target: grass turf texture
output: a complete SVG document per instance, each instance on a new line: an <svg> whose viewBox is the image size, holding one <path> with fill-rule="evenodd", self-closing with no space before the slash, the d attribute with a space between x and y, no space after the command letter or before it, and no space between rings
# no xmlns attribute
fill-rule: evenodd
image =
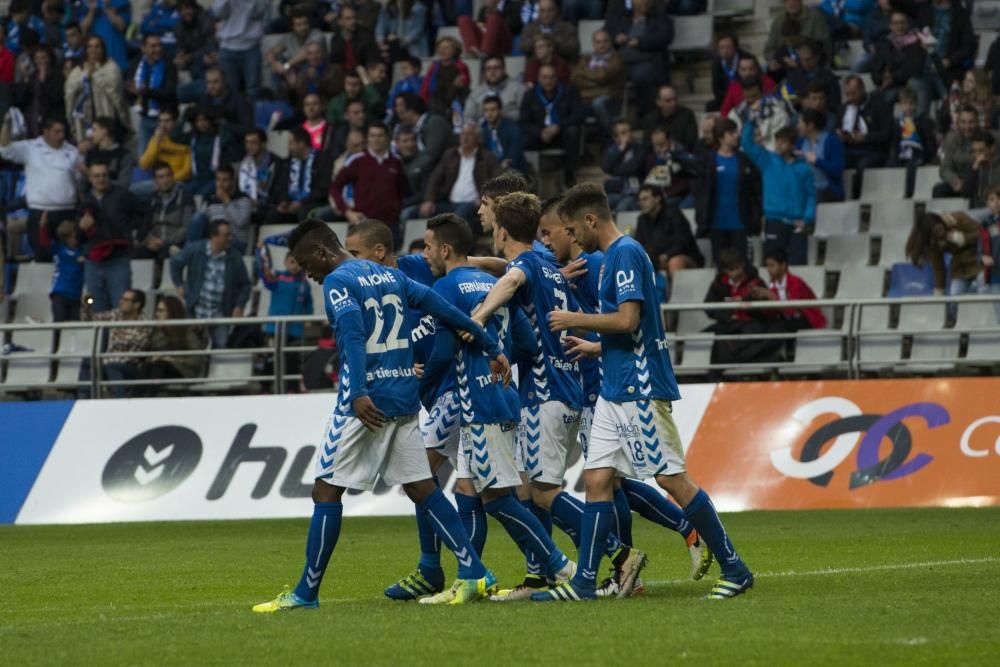
<svg viewBox="0 0 1000 667"><path fill-rule="evenodd" d="M996 615L1000 576L1000 509L928 509L749 513L725 516L727 528L758 577L754 592L726 603L702 601L718 571L702 582L685 581L690 563L681 537L635 517L635 542L650 553L645 597L572 604L484 603L462 607L429 607L383 599L381 589L416 565L417 547L413 518L347 518L322 589L320 610L270 615L251 614L250 605L275 596L286 582L294 587L301 569L307 520L137 524L52 527L0 527L0 584L5 600L0 612L0 650L5 664L232 664L239 663L427 665L470 664L667 664L681 661L702 664L995 664L1000 651ZM516 583L523 573L523 561L498 524L491 521L486 559L504 585ZM449 578L454 574L454 559L446 553L443 559Z"/></svg>

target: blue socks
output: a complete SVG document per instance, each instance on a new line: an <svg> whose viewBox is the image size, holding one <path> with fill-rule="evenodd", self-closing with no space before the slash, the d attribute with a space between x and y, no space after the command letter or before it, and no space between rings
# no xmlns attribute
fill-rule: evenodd
<svg viewBox="0 0 1000 667"><path fill-rule="evenodd" d="M577 572L571 583L578 591L587 592L593 592L596 587L596 580L601 560L604 555L604 547L611 531L614 520L614 503L606 501L586 502L581 522L581 537Z"/></svg>
<svg viewBox="0 0 1000 667"><path fill-rule="evenodd" d="M630 546L633 544L632 537L632 521L631 510L625 493L622 488L618 488L614 492L613 498L615 510L615 517L616 521L614 531L623 543Z"/></svg>
<svg viewBox="0 0 1000 667"><path fill-rule="evenodd" d="M669 500L663 492L645 483L629 479L623 479L620 484L627 498L628 505L643 518L680 533L683 537L687 538L692 528L685 516L685 512L677 505Z"/></svg>
<svg viewBox="0 0 1000 667"><path fill-rule="evenodd" d="M487 527L486 514L481 499L477 496L468 496L456 492L455 496L458 513L462 523L477 554L482 557L487 537Z"/></svg>
<svg viewBox="0 0 1000 667"><path fill-rule="evenodd" d="M533 552L529 550L522 549L526 559L526 570L528 575L532 575L540 577L546 576L545 569L540 561L536 559ZM538 509L531 498L527 499L516 499L527 511L534 515Z"/></svg>
<svg viewBox="0 0 1000 667"><path fill-rule="evenodd" d="M300 580L293 593L303 600L309 602L317 600L320 584L339 536L342 520L343 505L339 502L315 503L307 538L306 551L306 563Z"/></svg>
<svg viewBox="0 0 1000 667"><path fill-rule="evenodd" d="M566 565L568 559L554 543L538 519L522 505L514 495L506 495L485 504L485 510L500 522L521 549L534 555L536 561L543 564L550 573L555 573Z"/></svg>
<svg viewBox="0 0 1000 667"><path fill-rule="evenodd" d="M485 576L486 570L472 545L455 509L448 501L440 489L435 489L424 501L418 504L417 510L426 513L434 530L445 546L454 553L458 562L458 579L479 579Z"/></svg>
<svg viewBox="0 0 1000 667"><path fill-rule="evenodd" d="M561 492L553 501L551 508L554 524L564 531L573 541L575 546L579 549L581 545L581 523L585 510L585 504L565 492ZM622 543L618 536L612 531L608 535L604 544L603 552L610 557L621 547Z"/></svg>
<svg viewBox="0 0 1000 667"><path fill-rule="evenodd" d="M420 551L419 569L424 574L441 570L440 555L440 542L426 514L418 510L416 514Z"/></svg>
<svg viewBox="0 0 1000 667"><path fill-rule="evenodd" d="M684 515L698 532L700 539L704 540L719 564L724 578L734 580L740 580L749 574L749 570L737 553L722 524L717 512L708 495L704 490L700 490L684 509Z"/></svg>

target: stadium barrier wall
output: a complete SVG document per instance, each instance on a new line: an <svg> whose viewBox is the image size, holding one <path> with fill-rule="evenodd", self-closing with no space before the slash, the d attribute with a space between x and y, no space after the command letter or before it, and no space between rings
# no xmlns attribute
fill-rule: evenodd
<svg viewBox="0 0 1000 667"><path fill-rule="evenodd" d="M684 385L674 412L693 477L710 492L720 510L999 505L1000 497L1000 379L933 379ZM163 520L309 517L314 452L333 404L332 394L308 395L0 403L0 523L45 524ZM344 505L348 516L412 514L412 506L399 489L379 486L372 492L352 493ZM582 463L577 452L566 476L571 491L581 493ZM442 473L451 483L451 470Z"/></svg>

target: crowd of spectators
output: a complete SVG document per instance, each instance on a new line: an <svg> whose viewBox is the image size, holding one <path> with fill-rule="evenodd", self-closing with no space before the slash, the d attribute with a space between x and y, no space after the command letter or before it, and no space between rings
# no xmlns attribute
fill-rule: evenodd
<svg viewBox="0 0 1000 667"><path fill-rule="evenodd" d="M194 318L241 317L250 307L251 281L243 256L252 255L260 224L378 219L390 226L398 250L408 221L454 211L480 232L479 203L485 181L511 169L538 179L527 153L558 150L559 188L576 183L582 164L598 164L614 210L640 212L635 232L658 269L669 275L706 264L695 238L708 238L722 288L755 299L796 290L772 272L770 285L754 276L751 238L763 234L765 256L779 265L804 265L818 206L860 192L867 168L904 166L909 197L919 165L940 164L936 197L966 196L976 228L973 271L961 289L989 290L997 245L994 194L1000 182L995 96L1000 90L1000 43L991 46L985 69L975 69L976 41L969 10L962 0L824 0L820 5L784 0L773 14L762 53L751 53L731 32L717 33L711 60L711 100L697 110L684 105L673 79L674 16L706 11L698 0L486 0L473 15L472 4L429 0L157 0L139 17L128 0L12 0L0 26L0 150L4 203L3 256L8 263L56 261L58 269L51 293L53 320L78 319L84 294L95 317L110 312L128 318L144 295L133 287L129 259L152 259L177 287L178 302L163 299L153 312ZM265 269L258 264L266 288L290 294L270 301L271 314L308 312L314 305L297 297L301 271ZM934 261L942 232L950 244L959 232L947 218L933 218L915 227L909 255L916 261ZM167 361L155 372L188 376L198 365ZM583 45L576 22L583 18L604 20ZM848 39L862 39L864 53L853 63L843 57ZM206 335L214 346L228 345L229 327L213 327ZM184 332L166 333L153 342L195 341ZM509 75L510 56L524 57L523 73ZM683 212L694 208L694 233Z"/></svg>

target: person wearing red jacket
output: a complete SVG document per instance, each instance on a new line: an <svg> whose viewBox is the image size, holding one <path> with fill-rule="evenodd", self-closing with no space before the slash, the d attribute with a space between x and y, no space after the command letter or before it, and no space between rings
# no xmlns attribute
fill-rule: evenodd
<svg viewBox="0 0 1000 667"><path fill-rule="evenodd" d="M720 109L721 117L726 118L732 109L740 105L744 99L742 82L757 77L761 80L764 96L771 95L775 89L775 83L769 76L763 73L755 56L750 54L740 55L737 71L737 77L730 81Z"/></svg>
<svg viewBox="0 0 1000 667"><path fill-rule="evenodd" d="M775 249L768 253L765 260L769 276L768 286L770 294L769 299L782 301L813 300L817 298L811 288L799 277L788 271L788 257L782 249ZM790 331L825 328L828 323L820 308L789 308L783 310L782 329Z"/></svg>

